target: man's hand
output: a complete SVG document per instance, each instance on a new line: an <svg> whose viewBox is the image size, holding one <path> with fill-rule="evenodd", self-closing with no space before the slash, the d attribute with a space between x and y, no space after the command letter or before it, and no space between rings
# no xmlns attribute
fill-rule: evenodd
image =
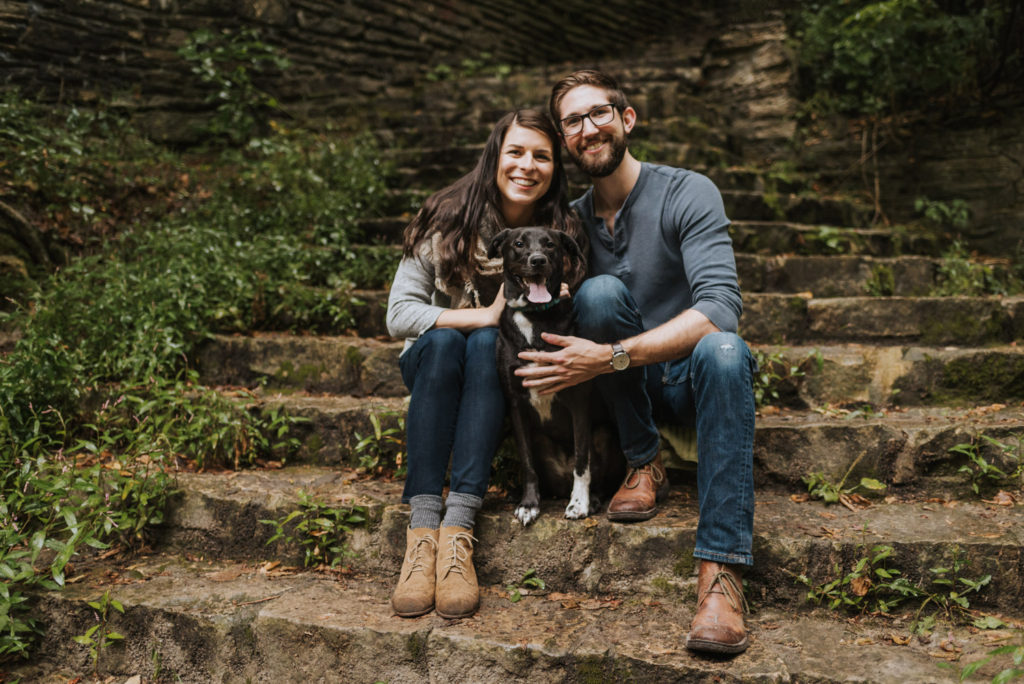
<svg viewBox="0 0 1024 684"><path fill-rule="evenodd" d="M526 351L518 353L520 359L533 362L538 365L525 366L516 370L515 374L523 378L523 386L527 388L537 388L542 395L551 394L588 380L600 374L612 371L609 363L611 356L611 347L607 344L598 344L586 339L570 336L561 336L549 333L541 333L544 341L563 348L553 352Z"/></svg>

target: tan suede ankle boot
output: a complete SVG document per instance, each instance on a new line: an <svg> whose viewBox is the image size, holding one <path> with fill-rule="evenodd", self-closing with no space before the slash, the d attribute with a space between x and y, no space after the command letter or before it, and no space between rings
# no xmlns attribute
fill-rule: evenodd
<svg viewBox="0 0 1024 684"><path fill-rule="evenodd" d="M414 617L422 615L433 609L435 596L435 571L438 544L439 530L428 528L407 529L407 545L398 583L392 598L392 606L396 614L403 617Z"/></svg>
<svg viewBox="0 0 1024 684"><path fill-rule="evenodd" d="M479 607L479 589L472 559L474 538L470 530L457 526L440 528L438 559L436 570L436 613L447 619L465 618L473 615Z"/></svg>

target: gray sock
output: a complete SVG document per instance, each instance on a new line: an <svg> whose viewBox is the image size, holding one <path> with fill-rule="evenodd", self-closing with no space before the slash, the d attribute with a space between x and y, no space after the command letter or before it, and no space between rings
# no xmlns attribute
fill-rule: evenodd
<svg viewBox="0 0 1024 684"><path fill-rule="evenodd" d="M454 492L450 492L447 498L443 526L448 527L457 526L469 529L473 529L475 521L475 515L481 507L483 501L481 497L469 494Z"/></svg>
<svg viewBox="0 0 1024 684"><path fill-rule="evenodd" d="M410 498L411 513L409 527L413 529L423 528L438 529L440 525L443 502L441 496L425 494L414 496Z"/></svg>

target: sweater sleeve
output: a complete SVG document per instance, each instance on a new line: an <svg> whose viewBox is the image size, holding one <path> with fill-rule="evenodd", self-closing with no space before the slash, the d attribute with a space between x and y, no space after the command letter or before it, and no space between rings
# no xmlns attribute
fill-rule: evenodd
<svg viewBox="0 0 1024 684"><path fill-rule="evenodd" d="M433 295L435 290L433 265L420 253L414 256L403 258L398 268L390 289L386 319L387 327L390 335L397 338L416 338L434 326L438 317L446 309L433 303Z"/></svg>
<svg viewBox="0 0 1024 684"><path fill-rule="evenodd" d="M722 331L736 332L742 309L742 299L739 287L732 242L728 232L730 222L726 216L721 195L714 183L701 174L691 174L687 182L694 184L690 192L678 194L677 199L687 196L687 201L676 202L674 209L679 220L680 248L692 295L692 308L702 313Z"/></svg>

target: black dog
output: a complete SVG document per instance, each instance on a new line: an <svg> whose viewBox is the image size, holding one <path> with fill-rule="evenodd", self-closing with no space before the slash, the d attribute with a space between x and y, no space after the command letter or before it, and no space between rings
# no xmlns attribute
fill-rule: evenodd
<svg viewBox="0 0 1024 684"><path fill-rule="evenodd" d="M514 514L525 526L539 516L540 495L570 499L565 511L565 518L584 519L599 503L596 491L606 497L614 492L624 476L625 460L612 444L616 441L606 432L595 437L592 431L593 417L599 402L586 383L568 388L553 395L540 396L536 390L525 389L514 371L528 363L519 359L518 353L525 350L553 350L558 348L541 340L541 331L570 336L576 332L571 299L559 297L565 259L573 266L582 265L584 257L575 241L564 232L537 227L504 230L494 237L489 245L488 256L493 259L500 254L503 258L506 307L501 316L497 346L497 363L503 388L510 405L513 428L522 463L522 498Z"/></svg>

